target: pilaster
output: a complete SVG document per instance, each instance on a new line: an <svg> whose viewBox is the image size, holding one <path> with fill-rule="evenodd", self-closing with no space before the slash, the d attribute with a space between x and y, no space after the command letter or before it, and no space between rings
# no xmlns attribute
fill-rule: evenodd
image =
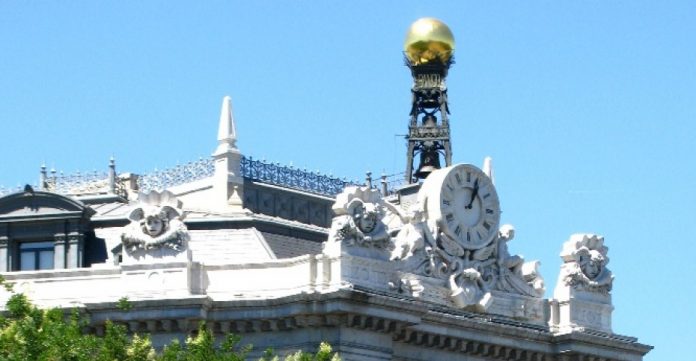
<svg viewBox="0 0 696 361"><path fill-rule="evenodd" d="M8 256L9 237L8 236L8 228L6 224L0 224L0 272L8 272L11 268L9 263L10 259Z"/></svg>
<svg viewBox="0 0 696 361"><path fill-rule="evenodd" d="M65 233L56 233L54 236L54 269L66 269L66 241L67 237Z"/></svg>
<svg viewBox="0 0 696 361"><path fill-rule="evenodd" d="M67 244L68 249L67 256L67 268L78 268L82 265L83 251L83 236L78 233L72 233L68 235Z"/></svg>
<svg viewBox="0 0 696 361"><path fill-rule="evenodd" d="M66 268L78 268L82 266L83 254L84 236L81 231L79 223L76 221L70 221L68 225L67 244L67 253Z"/></svg>

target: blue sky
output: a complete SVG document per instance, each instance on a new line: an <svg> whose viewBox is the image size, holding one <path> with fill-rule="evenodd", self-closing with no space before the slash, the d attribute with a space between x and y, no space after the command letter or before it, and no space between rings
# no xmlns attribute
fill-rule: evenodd
<svg viewBox="0 0 696 361"><path fill-rule="evenodd" d="M518 228L510 251L541 261L549 296L556 282L561 244L575 231L604 234L614 275L614 331L656 346L646 360L682 359L680 348L696 340L691 329L696 317L693 309L696 237L688 225L696 222L696 164L693 160L696 110L696 3L688 1L480 1L359 1L211 2L185 3L165 1L2 1L0 9L0 185L9 186L35 182L42 162L63 172L105 170L112 154L119 170L141 173L210 155L214 149L219 106L224 95L232 96L241 152L251 156L360 179L365 171L398 173L405 167L404 135L408 119L411 80L401 54L406 28L419 17L434 16L448 23L457 40L456 61L448 78L454 161L480 165L485 155L492 155L504 221Z"/></svg>

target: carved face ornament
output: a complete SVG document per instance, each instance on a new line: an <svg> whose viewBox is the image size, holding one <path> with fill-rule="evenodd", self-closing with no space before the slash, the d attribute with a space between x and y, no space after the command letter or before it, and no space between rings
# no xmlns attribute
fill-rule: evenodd
<svg viewBox="0 0 696 361"><path fill-rule="evenodd" d="M584 252L579 253L579 258L578 262L583 273L590 279L594 279L600 274L603 269L605 262L605 260L602 254L596 250L587 250Z"/></svg>
<svg viewBox="0 0 696 361"><path fill-rule="evenodd" d="M501 226L499 230L499 237L503 239L507 242L513 239L515 235L515 230L513 226L508 224L504 224L506 225Z"/></svg>
<svg viewBox="0 0 696 361"><path fill-rule="evenodd" d="M161 214L157 214L155 215L150 215L145 218L141 221L141 225L144 233L146 233L153 237L160 235L164 231L166 227L166 223L167 219L165 218L161 218Z"/></svg>
<svg viewBox="0 0 696 361"><path fill-rule="evenodd" d="M139 222L142 232L151 237L156 237L164 233L168 228L170 219L176 216L176 212L173 208L166 206L162 207L143 207L135 209L130 216L131 220Z"/></svg>
<svg viewBox="0 0 696 361"><path fill-rule="evenodd" d="M377 212L373 209L367 209L373 207L367 207L363 205L356 208L354 212L354 219L359 229L364 233L368 234L372 232L376 228L377 222Z"/></svg>

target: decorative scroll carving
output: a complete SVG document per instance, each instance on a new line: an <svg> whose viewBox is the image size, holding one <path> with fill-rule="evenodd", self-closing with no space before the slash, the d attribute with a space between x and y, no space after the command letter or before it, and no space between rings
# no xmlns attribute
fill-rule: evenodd
<svg viewBox="0 0 696 361"><path fill-rule="evenodd" d="M566 285L578 289L594 292L607 293L611 290L614 277L611 272L606 266L610 260L607 255L608 249L604 244L604 237L592 234L574 234L570 238L563 246L561 257L564 263L561 267L561 277Z"/></svg>
<svg viewBox="0 0 696 361"><path fill-rule="evenodd" d="M445 280L452 292L451 296L454 303L461 307L473 306L479 310L485 310L491 303L490 291L495 290L536 298L542 297L545 291L543 279L538 271L539 261L525 262L521 256L509 254L507 244L514 236L514 228L509 225L502 226L497 237L484 247L476 250L465 250L442 232L436 238L431 230L433 225L419 220L418 212L410 210L416 216L404 217L410 221L401 228L395 239L391 260L401 260L416 267L410 267L409 271L413 273Z"/></svg>
<svg viewBox="0 0 696 361"><path fill-rule="evenodd" d="M130 216L131 223L121 236L125 251L132 252L138 250L143 250L167 248L177 251L183 251L189 238L187 229L183 222L184 215L181 210L181 204L170 191L161 192L151 191L152 192L139 194L139 205L131 211Z"/></svg>

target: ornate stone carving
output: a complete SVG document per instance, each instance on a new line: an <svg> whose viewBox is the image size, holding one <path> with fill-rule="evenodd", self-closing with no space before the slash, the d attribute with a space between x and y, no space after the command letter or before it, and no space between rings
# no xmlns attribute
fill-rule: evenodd
<svg viewBox="0 0 696 361"><path fill-rule="evenodd" d="M396 236L393 240L394 246L391 255L390 260L400 260L407 259L413 256L415 251L422 250L427 245L431 246L435 244L433 236L425 223L423 208L420 203L415 203L410 206L406 215L398 214L404 224L398 232ZM398 209L394 208L394 211L398 213Z"/></svg>
<svg viewBox="0 0 696 361"><path fill-rule="evenodd" d="M390 289L394 290L399 293L403 293L411 295L413 297L420 297L425 288L420 281L420 280L412 278L399 278L394 281L389 282Z"/></svg>
<svg viewBox="0 0 696 361"><path fill-rule="evenodd" d="M561 278L565 284L574 288L594 292L607 293L611 290L614 277L611 272L606 266L610 260L607 255L608 249L604 244L604 237L592 234L574 234L570 238L563 246L561 257L564 263L561 267Z"/></svg>
<svg viewBox="0 0 696 361"><path fill-rule="evenodd" d="M507 244L510 241L514 238L515 231L513 226L506 224L500 228L497 239L494 243L497 243L497 259L496 264L499 278L495 288L507 292L522 294L527 296L542 297L545 291L544 281L538 270L540 262L536 261L526 262L520 255L510 255Z"/></svg>
<svg viewBox="0 0 696 361"><path fill-rule="evenodd" d="M138 250L143 250L167 248L177 251L185 250L189 238L188 231L183 222L184 215L181 209L181 204L170 191L159 192L151 191L147 193L139 193L139 204L131 212L129 216L131 223L121 235L122 243L126 252L132 252Z"/></svg>
<svg viewBox="0 0 696 361"><path fill-rule="evenodd" d="M330 228L328 240L324 245L324 255L337 256L341 254L341 245L352 247L356 246L360 247L373 248L384 251L390 248L390 238L383 220L386 213L385 203L381 198L378 191L365 187L350 186L337 196L336 201L332 207L335 215Z"/></svg>
<svg viewBox="0 0 696 361"><path fill-rule="evenodd" d="M554 298L551 309L552 316L549 324L554 332L568 332L592 330L611 333L611 317L613 309L610 293L613 281L613 276L606 266L609 260L607 256L608 249L604 244L604 238L594 234L574 234L564 244L560 255L563 261L554 293Z"/></svg>
<svg viewBox="0 0 696 361"><path fill-rule="evenodd" d="M526 262L520 255L510 255L507 243L514 238L514 227L505 224L497 230L499 209L493 196L494 188L487 174L470 165L461 165L434 171L420 188L417 198L403 207L384 201L377 190L366 187L347 187L337 198L333 208L335 214L323 254L334 257L342 254L370 258L373 262L386 261L384 271L393 273L387 280L389 289L416 297L422 297L481 312L485 311L493 304L495 295L506 295L535 307L545 291L543 279L538 271L539 262ZM360 282L360 276L347 266L349 276Z"/></svg>

